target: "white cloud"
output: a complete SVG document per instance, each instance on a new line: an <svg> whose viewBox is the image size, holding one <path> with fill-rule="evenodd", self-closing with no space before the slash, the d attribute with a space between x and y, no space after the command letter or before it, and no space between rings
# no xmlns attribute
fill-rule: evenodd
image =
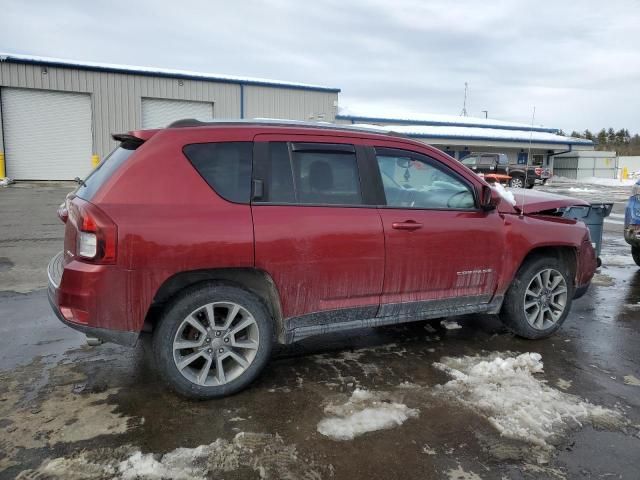
<svg viewBox="0 0 640 480"><path fill-rule="evenodd" d="M0 50L93 61L176 68L295 81L341 87L341 103L378 105L383 113L386 106L418 112L458 114L461 108L465 80L470 84L469 112L476 115L487 109L492 118L528 122L535 104L539 122L568 130L611 126L640 132L639 101L636 92L640 79L640 37L636 34L640 3L633 0L558 2L529 0L486 2L463 0L458 2L409 0L390 2L383 0L297 2L293 0L218 2L199 0L190 2L140 1L85 2L81 0L63 0L59 2L3 0L3 28L0 32Z"/></svg>

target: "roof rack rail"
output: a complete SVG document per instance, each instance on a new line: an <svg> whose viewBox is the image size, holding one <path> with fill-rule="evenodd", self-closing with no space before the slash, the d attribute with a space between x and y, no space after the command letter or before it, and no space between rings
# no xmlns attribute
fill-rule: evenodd
<svg viewBox="0 0 640 480"><path fill-rule="evenodd" d="M283 119L256 118L258 119L234 119L230 120L220 119L209 121L203 121L195 119L180 119L169 124L166 128L182 128L211 126L242 125L249 126L254 125L295 127L344 131L359 132L396 136L402 138L410 138L406 135L399 132L382 128L370 128L359 126L336 124L325 122L317 122Z"/></svg>

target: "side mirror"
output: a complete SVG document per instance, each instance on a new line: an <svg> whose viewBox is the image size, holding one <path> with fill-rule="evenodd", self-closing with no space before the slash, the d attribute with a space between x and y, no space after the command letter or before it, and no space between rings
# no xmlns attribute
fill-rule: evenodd
<svg viewBox="0 0 640 480"><path fill-rule="evenodd" d="M501 200L500 194L492 188L486 185L482 185L480 193L480 200L481 208L486 211L490 211L495 209L497 207Z"/></svg>

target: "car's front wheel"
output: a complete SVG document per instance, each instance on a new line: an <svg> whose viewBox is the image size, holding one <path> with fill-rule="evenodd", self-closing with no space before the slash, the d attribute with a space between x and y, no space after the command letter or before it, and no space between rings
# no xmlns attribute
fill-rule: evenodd
<svg viewBox="0 0 640 480"><path fill-rule="evenodd" d="M573 297L574 289L569 270L563 262L555 258L542 256L530 259L519 270L505 297L502 310L500 316L503 323L516 334L524 338L535 339L548 337L560 328L569 313Z"/></svg>
<svg viewBox="0 0 640 480"><path fill-rule="evenodd" d="M632 256L636 264L636 265L640 266L640 246L633 246L632 249Z"/></svg>
<svg viewBox="0 0 640 480"><path fill-rule="evenodd" d="M186 289L167 308L154 332L153 345L155 360L160 373L172 389L187 397L197 399L209 399L233 394L247 387L258 375L268 362L273 341L273 328L271 318L261 300L250 292L236 287L212 283L205 283Z"/></svg>

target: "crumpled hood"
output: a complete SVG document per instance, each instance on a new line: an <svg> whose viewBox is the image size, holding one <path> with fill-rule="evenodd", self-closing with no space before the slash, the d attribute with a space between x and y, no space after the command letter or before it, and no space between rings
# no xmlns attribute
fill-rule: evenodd
<svg viewBox="0 0 640 480"><path fill-rule="evenodd" d="M549 210L552 210L564 207L573 206L587 206L591 204L583 200L562 195L553 194L533 189L529 190L523 189L511 189L515 199L515 206L504 200L500 204L499 211L506 213L520 212L522 211L526 214L534 214Z"/></svg>

